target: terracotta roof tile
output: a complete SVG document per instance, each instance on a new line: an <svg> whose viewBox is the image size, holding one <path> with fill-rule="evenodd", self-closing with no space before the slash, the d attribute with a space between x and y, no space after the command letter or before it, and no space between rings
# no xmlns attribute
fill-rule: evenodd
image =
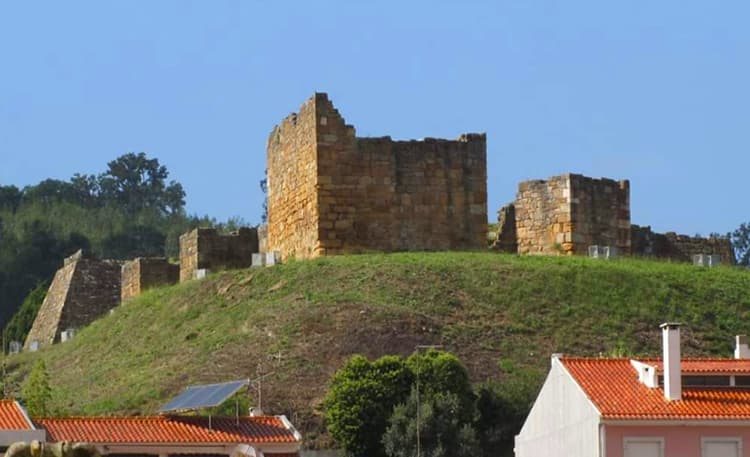
<svg viewBox="0 0 750 457"><path fill-rule="evenodd" d="M588 397L599 410L604 419L649 420L750 420L750 387L683 387L681 400L673 401L666 400L662 388L650 388L639 382L636 371L629 359L592 359L564 358L560 361L582 388ZM682 361L684 372L697 373L746 373L750 376L750 367L747 360L721 359L690 359ZM642 362L647 363L661 362L654 359L638 359Z"/></svg>
<svg viewBox="0 0 750 457"><path fill-rule="evenodd" d="M298 441L293 432L287 428L281 418L274 416L240 417L238 426L236 418L223 417L211 419L211 428L208 427L208 419L204 417L178 416L150 416L146 417L94 417L52 418L36 419L47 430L49 441L76 441L96 443L273 443L293 443Z"/></svg>
<svg viewBox="0 0 750 457"><path fill-rule="evenodd" d="M744 373L750 375L750 359L681 359L681 370L685 373L716 373L739 374ZM658 371L663 371L663 365L661 359L636 359L639 361L652 364L656 366Z"/></svg>
<svg viewBox="0 0 750 457"><path fill-rule="evenodd" d="M0 400L0 430L33 430L33 427L18 403L13 400Z"/></svg>

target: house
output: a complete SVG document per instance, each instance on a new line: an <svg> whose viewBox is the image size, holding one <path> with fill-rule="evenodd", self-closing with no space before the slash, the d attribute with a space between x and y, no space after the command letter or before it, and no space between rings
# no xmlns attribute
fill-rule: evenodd
<svg viewBox="0 0 750 457"><path fill-rule="evenodd" d="M4 452L12 443L20 441L29 441L34 440L41 441L45 441L45 431L37 427L31 420L24 409L23 409L17 401L4 399L0 401L0 451Z"/></svg>
<svg viewBox="0 0 750 457"><path fill-rule="evenodd" d="M103 456L156 456L160 457L194 455L202 457L244 456L249 457L298 457L302 436L284 416L209 417L197 416L144 416L140 417L82 417L37 419L38 423L47 431L47 442L82 442L94 444Z"/></svg>
<svg viewBox="0 0 750 457"><path fill-rule="evenodd" d="M524 425L515 440L515 456L520 457L568 456L573 457L735 457L750 455L750 352L745 336L737 336L735 358L681 359L679 324L667 323L661 325L663 337L663 359L579 358L553 355L550 371Z"/></svg>

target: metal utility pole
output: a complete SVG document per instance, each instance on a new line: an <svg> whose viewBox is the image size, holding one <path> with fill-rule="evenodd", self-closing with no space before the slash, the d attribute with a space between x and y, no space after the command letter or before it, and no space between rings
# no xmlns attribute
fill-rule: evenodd
<svg viewBox="0 0 750 457"><path fill-rule="evenodd" d="M262 367L260 362L257 367L257 376L255 379L251 380L251 384L256 384L257 386L258 404L258 408L261 413L261 415L263 411L262 406L262 380L267 377L275 373L276 372L271 372L263 374L262 371Z"/></svg>

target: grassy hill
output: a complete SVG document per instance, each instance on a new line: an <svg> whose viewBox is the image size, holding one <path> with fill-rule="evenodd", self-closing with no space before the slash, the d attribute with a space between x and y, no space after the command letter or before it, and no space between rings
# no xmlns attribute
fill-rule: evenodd
<svg viewBox="0 0 750 457"><path fill-rule="evenodd" d="M73 341L34 353L24 353L7 360L10 382L18 386L37 356L46 360L59 408L71 414L149 413L188 384L254 377L260 362L264 371L275 371L263 384L264 411L271 413L285 413L314 439L322 424L318 409L330 376L350 354L362 353L372 357L393 353L409 355L417 344L440 344L459 355L477 382L526 375L541 382L552 352L586 355L659 354L660 342L658 324L666 320L684 322L683 347L687 355L712 354L730 357L735 333L750 333L750 271L726 268L707 269L681 264L625 259L610 261L564 257L523 257L490 253L404 253L333 257L291 263L270 268L223 272L181 285L153 290L117 308L113 313L80 331Z"/></svg>

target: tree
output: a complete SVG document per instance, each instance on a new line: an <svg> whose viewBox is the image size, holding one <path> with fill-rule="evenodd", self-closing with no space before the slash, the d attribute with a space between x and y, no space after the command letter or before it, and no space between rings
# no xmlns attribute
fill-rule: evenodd
<svg viewBox="0 0 750 457"><path fill-rule="evenodd" d="M259 182L260 188L264 196L262 207L262 211L261 220L262 223L266 223L268 218L268 170L266 169L264 174L264 178Z"/></svg>
<svg viewBox="0 0 750 457"><path fill-rule="evenodd" d="M47 281L41 283L28 294L21 305L19 309L13 316L5 328L6 344L6 351L11 341L16 341L23 342L31 328L48 290L49 282Z"/></svg>
<svg viewBox="0 0 750 457"><path fill-rule="evenodd" d="M455 394L459 402L457 413L463 423L470 423L474 418L476 397L473 391L467 370L456 356L448 352L431 349L425 353L416 352L408 358L407 363L410 370L415 374L415 378L419 380L421 398L427 400L438 394L450 393Z"/></svg>
<svg viewBox="0 0 750 457"><path fill-rule="evenodd" d="M150 159L142 152L137 154L133 153L126 154L108 163L108 170L98 177L99 185L102 197L107 201L118 204L127 210L129 214L135 214L142 210L147 208L155 210L162 214L171 214L183 209L185 193L181 184L174 181L166 183L169 174L165 166L161 165L157 158Z"/></svg>
<svg viewBox="0 0 750 457"><path fill-rule="evenodd" d="M21 202L22 194L20 190L15 186L0 186L0 209L4 209L9 210L12 214L16 211Z"/></svg>
<svg viewBox="0 0 750 457"><path fill-rule="evenodd" d="M731 241L735 254L738 265L746 266L750 266L750 222L746 223L742 223L735 231L731 233Z"/></svg>
<svg viewBox="0 0 750 457"><path fill-rule="evenodd" d="M77 173L68 180L47 179L21 190L14 186L0 184L0 305L0 326L4 326L32 289L42 282L50 280L64 258L79 248L83 248L100 257L131 258L137 256L178 256L178 235L198 226L213 226L217 222L207 217L200 218L187 216L184 210L185 193L181 185L173 181L168 182L169 172L156 158L148 158L145 153L134 154L124 154L109 162L105 171L97 174Z"/></svg>
<svg viewBox="0 0 750 457"><path fill-rule="evenodd" d="M332 436L343 448L347 456L356 457L376 457L385 455L381 438L386 429L390 415L396 405L405 401L408 396L413 380L413 375L402 358L395 356L385 356L371 362L361 355L355 355L333 376L330 388L325 400L326 422Z"/></svg>
<svg viewBox="0 0 750 457"><path fill-rule="evenodd" d="M417 396L417 390L413 389L406 403L396 406L389 421L389 426L383 436L383 441L386 453L390 457L412 457L416 455L427 457L474 457L481 453L475 431L470 424L461 420L461 399L453 392L436 392L426 400Z"/></svg>
<svg viewBox="0 0 750 457"><path fill-rule="evenodd" d="M22 388L22 395L26 406L29 412L33 416L44 417L49 415L51 411L52 390L49 385L49 377L43 359L38 359L31 371Z"/></svg>
<svg viewBox="0 0 750 457"><path fill-rule="evenodd" d="M156 257L164 255L166 237L161 231L154 227L150 226L136 225L118 233L108 236L101 241L101 257L109 259L130 259L134 257Z"/></svg>
<svg viewBox="0 0 750 457"><path fill-rule="evenodd" d="M382 438L388 426L388 422L397 405L406 403L412 390L416 391L416 381L419 380L420 402L442 406L447 396L456 401L451 410L461 425L471 425L476 418L475 398L466 369L455 355L446 352L431 350L425 353L415 353L406 360L396 356L384 356L371 363L361 355L353 356L334 376L325 402L327 426L332 436L344 449L348 456L358 457L362 456L373 457L386 455Z"/></svg>
<svg viewBox="0 0 750 457"><path fill-rule="evenodd" d="M31 290L38 286L40 282L50 280L62 263L62 259L79 249L87 249L91 246L87 238L77 233L72 233L64 238L50 230L43 221L33 220L32 222L21 224L20 230L22 237L15 237L7 233L2 234L0 246L0 269L3 273L0 277L5 278L0 283L0 299L4 306L0 308L0 325L5 326L8 321Z"/></svg>

